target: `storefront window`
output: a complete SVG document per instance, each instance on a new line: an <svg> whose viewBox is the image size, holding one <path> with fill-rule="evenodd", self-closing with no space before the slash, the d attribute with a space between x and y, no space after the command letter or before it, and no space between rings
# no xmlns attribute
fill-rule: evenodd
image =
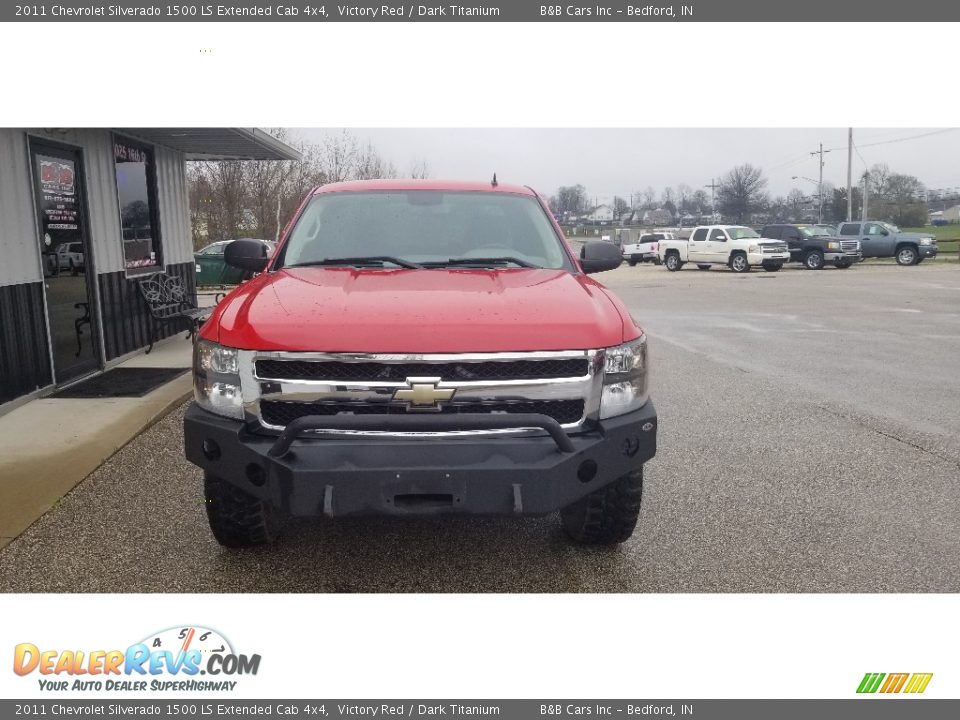
<svg viewBox="0 0 960 720"><path fill-rule="evenodd" d="M120 210L125 266L128 270L161 265L160 236L156 215L157 208L153 152L150 148L115 136L114 143L115 167Z"/></svg>

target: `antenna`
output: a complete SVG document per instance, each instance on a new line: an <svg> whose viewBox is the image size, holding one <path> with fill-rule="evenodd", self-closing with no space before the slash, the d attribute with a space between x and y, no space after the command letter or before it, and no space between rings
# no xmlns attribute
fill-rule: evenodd
<svg viewBox="0 0 960 720"><path fill-rule="evenodd" d="M494 172L491 184L495 188L498 184L496 173Z"/></svg>

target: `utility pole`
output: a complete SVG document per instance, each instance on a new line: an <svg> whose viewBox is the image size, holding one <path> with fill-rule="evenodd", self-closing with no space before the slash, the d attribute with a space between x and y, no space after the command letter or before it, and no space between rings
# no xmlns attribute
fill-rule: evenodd
<svg viewBox="0 0 960 720"><path fill-rule="evenodd" d="M848 128L848 160L847 183L847 213L846 218L849 223L852 219L853 198L852 195L852 161L853 135L852 128Z"/></svg>
<svg viewBox="0 0 960 720"><path fill-rule="evenodd" d="M864 188L863 194L862 215L861 220L866 222L868 215L868 205L869 183L869 171L865 171L863 176Z"/></svg>
<svg viewBox="0 0 960 720"><path fill-rule="evenodd" d="M819 200L818 205L818 223L822 223L823 195L823 171L824 163L823 154L831 151L829 150L824 151L822 141L819 145L819 150L810 153L811 156L815 155L819 155L819 172L818 195Z"/></svg>
<svg viewBox="0 0 960 720"><path fill-rule="evenodd" d="M719 186L712 177L710 184L703 187L709 187L711 190L711 222L715 222L716 217L715 204L715 191Z"/></svg>

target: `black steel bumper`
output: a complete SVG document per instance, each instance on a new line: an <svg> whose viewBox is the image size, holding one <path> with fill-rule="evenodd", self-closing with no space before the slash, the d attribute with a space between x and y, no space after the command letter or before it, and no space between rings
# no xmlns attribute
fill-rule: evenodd
<svg viewBox="0 0 960 720"><path fill-rule="evenodd" d="M652 400L638 411L602 422L595 430L560 438L549 435L519 436L482 434L478 435L408 437L303 433L285 447L283 438L251 432L242 422L214 415L191 403L184 424L186 458L210 473L296 516L453 513L492 515L544 515L565 506L637 468L656 454L657 416ZM479 418L466 418L466 429L478 429ZM315 424L329 427L330 417Z"/></svg>

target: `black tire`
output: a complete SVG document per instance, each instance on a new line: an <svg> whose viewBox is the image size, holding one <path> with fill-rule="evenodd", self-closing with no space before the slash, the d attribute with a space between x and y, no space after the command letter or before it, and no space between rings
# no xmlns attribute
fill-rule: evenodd
<svg viewBox="0 0 960 720"><path fill-rule="evenodd" d="M763 270L770 272L777 272L782 269L784 263L774 262L767 262L762 264Z"/></svg>
<svg viewBox="0 0 960 720"><path fill-rule="evenodd" d="M666 267L669 271L674 272L678 271L682 268L683 264L680 260L679 254L675 252L667 254L664 261Z"/></svg>
<svg viewBox="0 0 960 720"><path fill-rule="evenodd" d="M924 261L922 260L926 259L922 257L918 257L918 258L914 264L917 265L918 265Z"/></svg>
<svg viewBox="0 0 960 720"><path fill-rule="evenodd" d="M627 262L630 267L634 267L637 265L637 261L635 260L628 260Z"/></svg>
<svg viewBox="0 0 960 720"><path fill-rule="evenodd" d="M737 252L730 257L729 264L730 269L737 273L746 273L751 270L746 254L741 252Z"/></svg>
<svg viewBox="0 0 960 720"><path fill-rule="evenodd" d="M267 544L277 537L279 525L275 510L268 504L219 478L209 473L205 473L204 484L207 517L212 533L219 544L228 548L241 548Z"/></svg>
<svg viewBox="0 0 960 720"><path fill-rule="evenodd" d="M840 260L835 261L835 267L842 269L847 269L852 266L852 262L848 261Z"/></svg>
<svg viewBox="0 0 960 720"><path fill-rule="evenodd" d="M705 271L712 269L710 264L698 264L697 266L698 270Z"/></svg>
<svg viewBox="0 0 960 720"><path fill-rule="evenodd" d="M637 523L641 506L643 478L642 467L595 491L578 501L562 509L560 513L563 529L570 539L580 544L603 545L612 545L624 542L632 535Z"/></svg>
<svg viewBox="0 0 960 720"><path fill-rule="evenodd" d="M803 262L805 268L812 270L821 270L824 266L824 260L823 253L818 250L811 250L804 255Z"/></svg>
<svg viewBox="0 0 960 720"><path fill-rule="evenodd" d="M908 266L916 264L919 255L915 247L911 245L904 245L897 248L895 256L897 264L904 266Z"/></svg>
<svg viewBox="0 0 960 720"><path fill-rule="evenodd" d="M77 276L79 271L74 262L71 258L69 261L69 269L72 276Z"/></svg>

